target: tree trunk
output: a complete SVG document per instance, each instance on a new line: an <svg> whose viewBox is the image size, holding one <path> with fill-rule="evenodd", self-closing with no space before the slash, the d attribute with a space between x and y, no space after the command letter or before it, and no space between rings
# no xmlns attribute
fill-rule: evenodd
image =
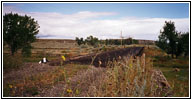
<svg viewBox="0 0 192 100"><path fill-rule="evenodd" d="M11 55L14 56L15 50L12 46L11 49Z"/></svg>
<svg viewBox="0 0 192 100"><path fill-rule="evenodd" d="M14 56L14 51L11 50L11 55Z"/></svg>

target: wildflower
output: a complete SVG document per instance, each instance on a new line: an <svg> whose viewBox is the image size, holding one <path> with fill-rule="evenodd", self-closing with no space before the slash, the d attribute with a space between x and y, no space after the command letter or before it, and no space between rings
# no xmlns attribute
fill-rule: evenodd
<svg viewBox="0 0 192 100"><path fill-rule="evenodd" d="M71 83L70 82L70 80L67 80L67 84Z"/></svg>
<svg viewBox="0 0 192 100"><path fill-rule="evenodd" d="M72 93L72 90L71 89L67 89L67 93Z"/></svg>
<svg viewBox="0 0 192 100"><path fill-rule="evenodd" d="M62 58L64 62L66 59L63 55Z"/></svg>
<svg viewBox="0 0 192 100"><path fill-rule="evenodd" d="M9 88L13 88L13 86L11 85L9 85Z"/></svg>
<svg viewBox="0 0 192 100"><path fill-rule="evenodd" d="M77 88L76 90L76 94L78 95L79 94L79 90Z"/></svg>
<svg viewBox="0 0 192 100"><path fill-rule="evenodd" d="M132 64L129 64L129 67L132 68L133 67Z"/></svg>
<svg viewBox="0 0 192 100"><path fill-rule="evenodd" d="M80 84L80 81L76 82L79 84Z"/></svg>
<svg viewBox="0 0 192 100"><path fill-rule="evenodd" d="M156 89L157 88L160 86L156 85Z"/></svg>

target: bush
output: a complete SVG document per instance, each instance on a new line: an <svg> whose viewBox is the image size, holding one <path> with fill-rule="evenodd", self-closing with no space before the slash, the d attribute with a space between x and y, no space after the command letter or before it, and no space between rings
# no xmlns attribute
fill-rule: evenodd
<svg viewBox="0 0 192 100"><path fill-rule="evenodd" d="M22 55L18 54L16 54L13 56L7 54L3 54L3 68L4 70L11 69L16 69L22 66L23 62L23 60Z"/></svg>

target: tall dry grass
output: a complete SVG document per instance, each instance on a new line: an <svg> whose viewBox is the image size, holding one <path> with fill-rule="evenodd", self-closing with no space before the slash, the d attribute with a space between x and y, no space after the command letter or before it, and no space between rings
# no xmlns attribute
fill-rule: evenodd
<svg viewBox="0 0 192 100"><path fill-rule="evenodd" d="M145 58L145 54L141 57L136 57L136 60L132 57L120 58L122 60L110 62L109 63L107 68L94 68L90 69L83 73L78 75L78 78L72 80L67 87L65 92L63 96L75 96L102 97L136 97L153 96L157 87L155 86L151 75L153 70L152 65L153 65L150 59L149 58ZM68 91L70 88L70 92Z"/></svg>

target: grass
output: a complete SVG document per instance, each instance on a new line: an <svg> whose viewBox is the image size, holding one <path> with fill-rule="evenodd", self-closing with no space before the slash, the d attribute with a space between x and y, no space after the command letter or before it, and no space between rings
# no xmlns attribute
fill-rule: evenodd
<svg viewBox="0 0 192 100"><path fill-rule="evenodd" d="M23 62L38 62L43 59L43 55L42 57L36 56L33 56L29 57L23 57ZM51 56L47 56L47 58L49 61L59 58L59 57L52 56L54 57Z"/></svg>
<svg viewBox="0 0 192 100"><path fill-rule="evenodd" d="M181 61L183 60L181 59L174 60L174 59L166 61L165 62L160 64L160 62L156 62L154 63L156 67L157 68L161 70L162 70L162 71L170 84L171 85L174 92L174 96L179 97L185 97L189 96L189 69L188 60L187 57L185 61ZM173 69L178 68L181 70L179 71L178 72ZM183 64L179 63L179 61L185 62L187 62Z"/></svg>
<svg viewBox="0 0 192 100"><path fill-rule="evenodd" d="M22 55L18 54L16 54L13 56L12 56L8 54L3 54L3 67L4 73L6 71L18 69L23 65L23 59Z"/></svg>
<svg viewBox="0 0 192 100"><path fill-rule="evenodd" d="M146 54L146 58L136 58L138 59L128 58L130 59L125 58L121 61L114 61L113 63L109 63L109 67L104 70L104 72L102 68L94 69L89 69L88 65L73 64L69 64L62 66L58 66L53 70L46 72L33 75L34 76L26 77L21 81L14 80L10 83L4 85L3 90L3 96L31 96L38 95L41 89L49 88L60 82L68 83L68 87L65 90L64 94L61 96L80 96L109 97L124 97L129 96L127 97L156 96L163 96L165 94L157 95L153 92L157 90L158 86L154 85L151 80L151 70L156 69L160 69L163 73L168 81L173 91L173 96L178 97L185 97L189 96L189 59L181 57L177 59L172 59L165 53L161 50L154 46L146 46L144 53ZM34 56L22 58L24 62L38 62L43 58L40 56ZM102 51L106 51L115 49L119 48L123 48L123 46L118 46L117 48L113 48L116 46L108 46L104 47L100 47ZM99 48L89 50L91 51L86 50L90 47L85 47L85 52L94 52L92 51L98 52ZM47 56L48 60L56 59L57 57ZM74 77L76 75L77 79L69 81L70 78ZM140 46L142 45L130 45L124 47ZM181 71L175 71L175 68L179 68ZM143 66L143 62L145 62L145 68L141 66ZM5 58L2 59L6 62ZM86 72L78 73L82 71ZM146 71L143 73L142 71Z"/></svg>
<svg viewBox="0 0 192 100"><path fill-rule="evenodd" d="M53 70L42 73L40 73L27 77L26 77L21 81L22 80L16 81L18 80L13 80L12 82L5 85L4 84L3 92L3 96L7 97L8 96L33 96L38 94L40 89L47 88L48 88L60 82L67 82L68 78L73 77L79 71L84 70L88 68L88 65L82 65L72 64L68 64L64 66L59 66L57 67Z"/></svg>
<svg viewBox="0 0 192 100"><path fill-rule="evenodd" d="M127 58L123 58L123 60L110 62L109 63L107 68L94 68L94 67L79 75L74 79L72 79L64 92L65 93L61 96L69 96L74 97L78 96L85 97L83 96L90 97L135 97L156 96L164 96L163 93L165 93L161 91L160 90L161 94L155 94L156 90L160 87L155 84L151 75L152 75L153 65L150 59L151 58L146 58L142 56L141 58L137 57L137 59L133 59L133 57Z"/></svg>
<svg viewBox="0 0 192 100"><path fill-rule="evenodd" d="M189 58L187 57L180 57L177 59L173 59L161 50L156 48L150 48L145 51L146 54L150 55L150 56L153 60L153 62L154 68L159 69L161 70L167 79L169 83L172 88L173 92L173 96L176 97L188 97L189 95ZM176 68L180 70L181 71L175 71Z"/></svg>

